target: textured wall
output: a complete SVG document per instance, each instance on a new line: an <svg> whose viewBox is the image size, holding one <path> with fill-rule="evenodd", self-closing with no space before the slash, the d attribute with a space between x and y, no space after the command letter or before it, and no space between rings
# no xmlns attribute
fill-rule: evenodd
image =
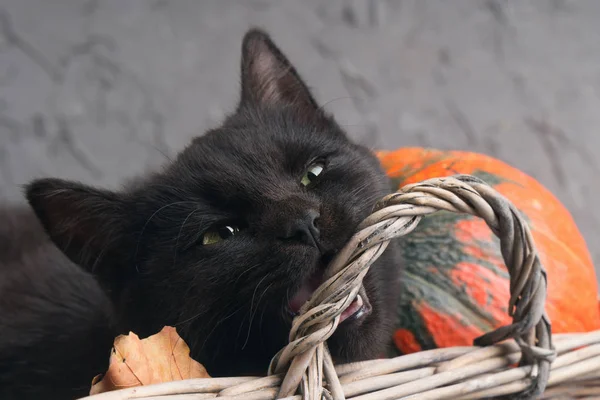
<svg viewBox="0 0 600 400"><path fill-rule="evenodd" d="M482 151L514 164L547 185L573 212L588 241L597 263L600 259L600 212L593 208L600 194L598 153L600 143L600 1L402 0L238 0L161 1L157 0L0 0L0 198L19 200L19 185L36 176L55 175L109 185L158 165L184 146L192 136L215 124L234 106L237 95L240 39L248 26L259 25L267 28L315 90L316 95L362 143L383 148L419 145Z"/></svg>

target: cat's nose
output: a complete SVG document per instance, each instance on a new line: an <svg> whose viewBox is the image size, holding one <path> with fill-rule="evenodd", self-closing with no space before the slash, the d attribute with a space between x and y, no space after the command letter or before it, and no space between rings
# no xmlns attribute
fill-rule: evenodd
<svg viewBox="0 0 600 400"><path fill-rule="evenodd" d="M312 245L318 248L320 244L318 244L320 232L317 226L317 221L320 216L319 212L313 209L309 209L297 218L292 218L285 223L281 232L282 233L281 238L285 240L294 240L308 245Z"/></svg>

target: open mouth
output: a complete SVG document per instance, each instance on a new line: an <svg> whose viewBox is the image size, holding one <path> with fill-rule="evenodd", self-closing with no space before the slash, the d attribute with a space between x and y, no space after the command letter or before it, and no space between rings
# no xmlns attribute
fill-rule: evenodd
<svg viewBox="0 0 600 400"><path fill-rule="evenodd" d="M294 316L298 314L301 308L311 297L316 290L324 281L325 268L334 256L324 256L321 263L321 267L305 280L289 301L289 309ZM347 321L356 321L362 319L371 313L372 308L368 298L364 290L361 290L354 300L342 313L340 317L340 323Z"/></svg>

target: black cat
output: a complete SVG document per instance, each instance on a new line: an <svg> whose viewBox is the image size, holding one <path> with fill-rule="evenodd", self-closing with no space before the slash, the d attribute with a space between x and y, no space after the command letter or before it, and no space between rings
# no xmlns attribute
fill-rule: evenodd
<svg viewBox="0 0 600 400"><path fill-rule="evenodd" d="M26 186L26 196L44 230L28 210L5 209L0 217L0 398L66 398L87 395L92 377L105 371L114 335L133 331L142 336L154 334L165 325L174 326L189 345L194 358L203 363L212 376L265 373L272 356L286 344L293 315L321 281L324 268L370 212L375 202L391 191L389 183L375 156L367 149L350 142L335 121L320 108L293 67L263 31L249 30L242 43L241 99L235 112L219 127L194 140L164 171L144 178L116 193L58 179L40 179ZM337 362L379 357L391 339L399 275L398 251L392 244L365 277L366 298L358 297L343 315L343 321L328 343Z"/></svg>

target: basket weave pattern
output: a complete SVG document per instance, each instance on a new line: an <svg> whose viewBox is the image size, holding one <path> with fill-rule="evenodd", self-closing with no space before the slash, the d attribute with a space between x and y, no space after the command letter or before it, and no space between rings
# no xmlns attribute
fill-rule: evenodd
<svg viewBox="0 0 600 400"><path fill-rule="evenodd" d="M547 285L546 274L539 260L529 228L516 208L505 198L480 179L467 175L458 175L453 177L432 179L416 184L408 185L381 200L372 214L361 223L357 232L328 267L326 279L302 308L293 322L289 337L289 344L274 356L269 367L269 375L263 378L247 377L194 379L128 389L91 396L89 400L130 399L202 399L207 398L240 399L344 399L377 400L402 398L435 399L476 399L507 395L513 398L535 398L540 396L548 384L554 387L577 378L598 378L600 369L600 331L586 334L557 335L552 343L550 322L544 310ZM492 231L500 240L501 252L510 276L509 314L514 322L477 338L474 346L438 349L387 359L334 366L326 342L338 326L341 314L364 289L362 280L375 260L384 252L390 240L410 233L424 216L441 210L469 214L483 218ZM578 390L589 389L589 393L598 388L590 381L580 381ZM551 388L543 396L548 397L560 392L560 388Z"/></svg>

